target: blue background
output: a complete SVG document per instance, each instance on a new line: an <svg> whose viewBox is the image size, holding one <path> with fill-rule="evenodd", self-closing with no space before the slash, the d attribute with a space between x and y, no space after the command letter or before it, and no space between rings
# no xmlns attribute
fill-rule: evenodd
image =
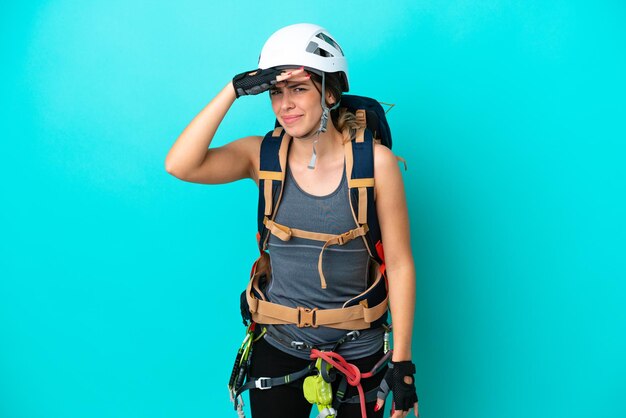
<svg viewBox="0 0 626 418"><path fill-rule="evenodd" d="M164 155L187 123L234 74L253 68L264 40L280 26L305 21L322 24L339 40L349 59L352 92L397 104L388 116L394 132L394 150L410 163L405 176L418 281L414 350L421 417L624 417L626 380L625 150L626 128L626 3L619 1L317 1L299 5L270 0L263 2L63 1L4 2L0 8L1 87L0 240L0 418L173 417L233 416L225 387L235 350L242 336L237 297L244 286L255 254L256 191L252 181L210 187L181 182L164 172ZM215 143L270 130L273 120L267 96L239 99L225 120Z"/></svg>

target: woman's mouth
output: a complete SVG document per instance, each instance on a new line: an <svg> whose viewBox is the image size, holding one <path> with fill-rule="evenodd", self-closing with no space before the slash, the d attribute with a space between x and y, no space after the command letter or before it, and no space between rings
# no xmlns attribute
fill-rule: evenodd
<svg viewBox="0 0 626 418"><path fill-rule="evenodd" d="M288 125L292 124L301 118L302 115L290 115L286 116L282 116L282 119L284 123Z"/></svg>

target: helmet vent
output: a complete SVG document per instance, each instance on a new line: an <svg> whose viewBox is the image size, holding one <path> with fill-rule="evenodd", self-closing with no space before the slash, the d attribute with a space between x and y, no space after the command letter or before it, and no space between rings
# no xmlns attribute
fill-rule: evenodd
<svg viewBox="0 0 626 418"><path fill-rule="evenodd" d="M312 41L307 45L306 51L322 57L334 57L334 55L328 51L324 50L325 49L320 48L318 44Z"/></svg>
<svg viewBox="0 0 626 418"><path fill-rule="evenodd" d="M325 34L320 32L320 33L315 36L320 39L321 39L331 45L339 51L342 56L344 56L343 51L339 45L329 36L325 35Z"/></svg>

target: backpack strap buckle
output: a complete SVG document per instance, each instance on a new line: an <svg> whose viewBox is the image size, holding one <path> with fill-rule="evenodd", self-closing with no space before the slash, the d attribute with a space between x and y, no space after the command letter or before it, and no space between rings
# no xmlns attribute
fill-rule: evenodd
<svg viewBox="0 0 626 418"><path fill-rule="evenodd" d="M316 323L316 314L317 308L313 308L313 309L301 307L297 307L298 313L298 320L297 325L299 328L306 327L310 327L317 328L318 326Z"/></svg>
<svg viewBox="0 0 626 418"><path fill-rule="evenodd" d="M337 241L337 245L343 245L348 242L355 239L360 236L364 236L367 232L369 228L366 223L360 227L339 235L336 237Z"/></svg>

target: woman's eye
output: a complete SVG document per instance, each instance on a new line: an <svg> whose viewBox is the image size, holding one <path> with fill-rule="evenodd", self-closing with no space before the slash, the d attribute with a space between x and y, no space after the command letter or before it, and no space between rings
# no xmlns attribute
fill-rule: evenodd
<svg viewBox="0 0 626 418"><path fill-rule="evenodd" d="M270 96L274 96L280 94L280 91L278 90L270 90Z"/></svg>
<svg viewBox="0 0 626 418"><path fill-rule="evenodd" d="M303 92L307 90L305 88L297 87L292 90L295 92Z"/></svg>

